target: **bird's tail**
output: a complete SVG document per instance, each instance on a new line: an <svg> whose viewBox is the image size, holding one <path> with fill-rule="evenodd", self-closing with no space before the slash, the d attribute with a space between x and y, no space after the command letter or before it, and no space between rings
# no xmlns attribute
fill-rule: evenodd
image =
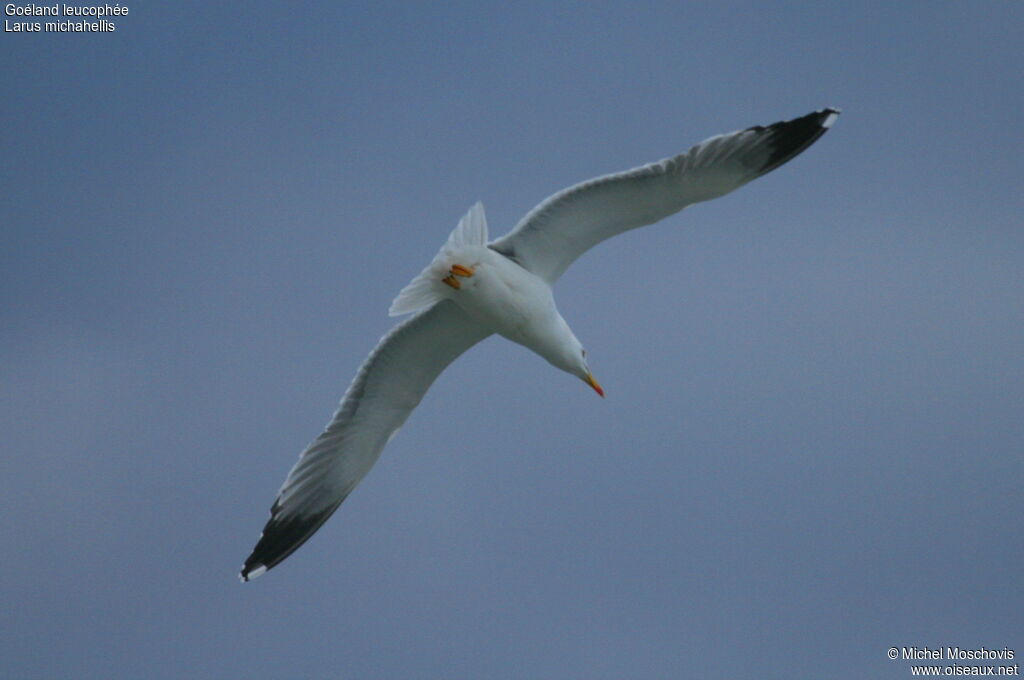
<svg viewBox="0 0 1024 680"><path fill-rule="evenodd" d="M390 306L389 315L396 316L421 310L449 297L451 289L442 283L448 268L447 260L452 253L466 246L485 246L488 240L488 230L483 205L478 201L459 222L444 245L428 266L406 286L402 289Z"/></svg>

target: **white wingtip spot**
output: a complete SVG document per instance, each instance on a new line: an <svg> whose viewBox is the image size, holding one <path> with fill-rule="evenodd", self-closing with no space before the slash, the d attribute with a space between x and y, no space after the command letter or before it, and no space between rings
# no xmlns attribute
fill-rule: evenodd
<svg viewBox="0 0 1024 680"><path fill-rule="evenodd" d="M828 109L828 114L824 120L821 124L822 128L829 129L839 116L840 110L838 109Z"/></svg>
<svg viewBox="0 0 1024 680"><path fill-rule="evenodd" d="M267 570L266 566L261 564L255 568L248 572L248 574L240 574L240 579L244 582L250 581L264 574Z"/></svg>

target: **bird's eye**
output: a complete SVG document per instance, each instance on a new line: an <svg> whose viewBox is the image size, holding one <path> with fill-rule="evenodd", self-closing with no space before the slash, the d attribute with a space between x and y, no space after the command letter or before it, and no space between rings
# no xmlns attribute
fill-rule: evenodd
<svg viewBox="0 0 1024 680"><path fill-rule="evenodd" d="M582 356L585 360L587 353L585 349L582 349Z"/></svg>

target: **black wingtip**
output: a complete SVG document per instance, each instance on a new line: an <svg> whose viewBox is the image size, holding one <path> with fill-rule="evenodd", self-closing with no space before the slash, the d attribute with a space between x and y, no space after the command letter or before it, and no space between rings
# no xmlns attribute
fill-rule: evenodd
<svg viewBox="0 0 1024 680"><path fill-rule="evenodd" d="M246 560L239 574L241 581L246 582L258 577L284 560L300 547L319 529L341 504L341 500L320 512L307 515L285 517L279 514L280 506L276 501L271 510L271 517L265 526L259 540Z"/></svg>
<svg viewBox="0 0 1024 680"><path fill-rule="evenodd" d="M759 126L751 129L767 134L770 153L758 173L763 174L772 171L801 153L825 133L834 123L841 112L838 108L828 107L789 121L781 121L766 127Z"/></svg>

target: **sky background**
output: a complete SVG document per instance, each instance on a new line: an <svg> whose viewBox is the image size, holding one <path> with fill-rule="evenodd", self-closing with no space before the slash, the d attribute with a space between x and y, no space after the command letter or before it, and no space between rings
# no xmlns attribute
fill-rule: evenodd
<svg viewBox="0 0 1024 680"><path fill-rule="evenodd" d="M1023 4L1014 2L319 3L130 2L114 33L0 35L0 229L0 537L0 652L6 677L671 678L910 678L910 662L886 658L889 646L1009 647L1024 656L1024 417ZM390 325L389 301L428 262L471 203L484 201L493 237L504 233L534 204L570 183L670 156L713 134L798 116L828 105L844 109L834 129L793 162L733 194L606 243L577 262L555 291L608 396L605 400L520 347L492 337L444 372L361 486L312 540L274 571L247 585L236 579L288 468L329 417L360 362Z"/></svg>

